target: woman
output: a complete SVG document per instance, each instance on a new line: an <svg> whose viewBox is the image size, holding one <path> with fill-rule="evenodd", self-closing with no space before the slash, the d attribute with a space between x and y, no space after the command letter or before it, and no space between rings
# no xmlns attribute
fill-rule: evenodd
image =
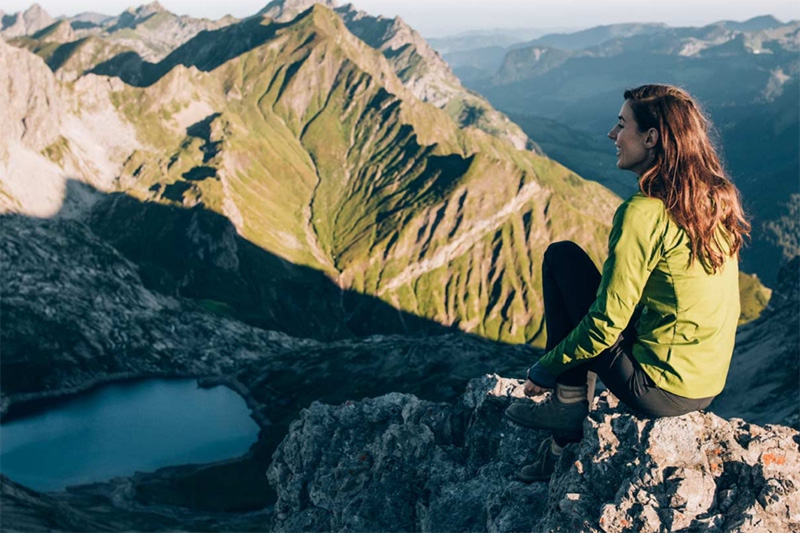
<svg viewBox="0 0 800 533"><path fill-rule="evenodd" d="M529 369L524 393L530 397L555 387L555 391L544 403L520 402L508 407L505 415L516 424L552 432L553 437L542 444L536 462L521 469L520 478L528 482L549 479L564 444L579 441L592 392L586 378L589 371L599 376L610 391L632 409L648 417L675 416L705 408L723 388L731 358L739 313L738 253L751 227L744 217L738 191L725 174L709 137L709 123L688 92L666 85L647 85L626 91L617 124L608 134L617 148L617 167L638 174L639 191L618 207L609 237L609 252L601 276L585 252L572 242L555 243L546 250L543 263L543 288L548 341L546 354Z"/></svg>

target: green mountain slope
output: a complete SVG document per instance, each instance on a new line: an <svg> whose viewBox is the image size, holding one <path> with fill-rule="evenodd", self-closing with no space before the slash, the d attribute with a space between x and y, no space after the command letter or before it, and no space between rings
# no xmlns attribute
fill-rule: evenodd
<svg viewBox="0 0 800 533"><path fill-rule="evenodd" d="M486 132L509 141L520 149L529 149L541 153L539 147L526 136L519 127L495 109L481 96L465 89L447 64L422 36L399 17L390 18L372 15L357 9L351 4L338 7L334 0L319 2L315 0L274 0L258 13L282 22L288 22L313 5L318 3L334 10L343 20L348 30L371 47L382 52L397 75L408 89L419 99L443 109L462 127L476 127Z"/></svg>
<svg viewBox="0 0 800 533"><path fill-rule="evenodd" d="M17 37L9 41L12 45L29 50L43 59L61 81L73 81L84 74L89 72L98 65L126 53L131 53L130 49L94 36L90 36L72 40L68 42L51 41L46 38Z"/></svg>
<svg viewBox="0 0 800 533"><path fill-rule="evenodd" d="M149 146L130 155L119 182L122 188L140 199L187 207L198 205L229 217L244 238L292 263L322 270L341 287L379 298L407 312L494 339L543 342L538 259L550 241L569 238L579 241L598 261L604 251L606 231L618 198L548 159L515 149L512 145L473 129L460 130L446 113L413 97L382 54L348 32L340 18L327 8L315 6L289 24L254 18L235 26L199 35L161 62L137 74L145 87L128 86L113 97ZM181 129L175 123L195 108L201 119ZM229 42L229 48L210 45Z"/></svg>

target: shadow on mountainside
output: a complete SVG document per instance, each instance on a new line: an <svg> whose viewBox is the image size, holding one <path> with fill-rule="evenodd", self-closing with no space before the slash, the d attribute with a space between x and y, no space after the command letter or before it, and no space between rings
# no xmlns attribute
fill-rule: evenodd
<svg viewBox="0 0 800 533"><path fill-rule="evenodd" d="M230 220L199 205L189 208L143 202L122 193L104 194L81 182L69 180L61 213L49 220L9 214L0 217L4 230L18 232L1 243L4 257L2 394L15 403L22 395L81 388L124 371L129 375L207 376L206 384L227 384L245 396L261 429L259 440L246 456L212 465L178 467L135 476L130 494L137 504L171 505L209 512L254 510L269 504L275 498L263 475L274 451L301 410L315 400L333 404L395 392L407 392L432 401L452 401L476 375L494 372L519 375L538 353L527 345L509 345L484 339L399 310L374 297L342 289L321 272L286 261L240 237ZM172 308L153 303L155 311L121 316L126 309L148 304L154 292L175 303ZM83 222L58 221L91 196L96 200ZM69 491L93 499L99 489L85 488ZM288 333L296 339L270 337L265 329ZM40 301L32 302L31 294L45 294ZM68 261L59 261L60 254L74 256Z"/></svg>
<svg viewBox="0 0 800 533"><path fill-rule="evenodd" d="M194 67L205 72L213 70L224 63L253 49L274 38L277 31L294 23L294 21L283 23L271 21L265 25L263 17L252 17L241 22L217 30L203 31L173 51L159 63L146 62L137 52L130 51L121 53L93 68L89 73L119 78L127 84L138 87L147 87L153 84L176 66ZM305 16L310 9L297 17Z"/></svg>
<svg viewBox="0 0 800 533"><path fill-rule="evenodd" d="M294 336L326 341L377 334L442 333L453 330L435 322L401 311L374 297L342 289L321 272L308 267L297 265L264 250L238 235L233 224L225 217L205 209L201 204L188 209L141 201L122 193L113 193L103 197L94 207L87 223L93 231L139 266L141 279L146 287L166 295L193 299L201 302L209 308L263 329L281 331Z"/></svg>

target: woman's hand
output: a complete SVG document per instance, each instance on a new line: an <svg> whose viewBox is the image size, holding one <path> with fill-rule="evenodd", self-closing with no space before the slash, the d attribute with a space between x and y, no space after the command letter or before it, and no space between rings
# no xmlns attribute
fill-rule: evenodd
<svg viewBox="0 0 800 533"><path fill-rule="evenodd" d="M536 384L529 379L527 379L524 386L524 394L528 397L538 395L546 392L552 389L542 387Z"/></svg>

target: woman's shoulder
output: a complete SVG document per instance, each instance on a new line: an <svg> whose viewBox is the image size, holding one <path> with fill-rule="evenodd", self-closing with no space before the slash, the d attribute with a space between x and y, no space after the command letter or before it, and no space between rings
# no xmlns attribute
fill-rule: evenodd
<svg viewBox="0 0 800 533"><path fill-rule="evenodd" d="M665 205L661 199L648 196L641 191L637 191L622 203L626 206L635 206L637 209L651 211L666 211Z"/></svg>
<svg viewBox="0 0 800 533"><path fill-rule="evenodd" d="M653 221L659 220L666 216L667 212L663 202L657 198L650 197L639 191L638 191L623 202L617 210L617 215L623 217L628 220L641 218Z"/></svg>

